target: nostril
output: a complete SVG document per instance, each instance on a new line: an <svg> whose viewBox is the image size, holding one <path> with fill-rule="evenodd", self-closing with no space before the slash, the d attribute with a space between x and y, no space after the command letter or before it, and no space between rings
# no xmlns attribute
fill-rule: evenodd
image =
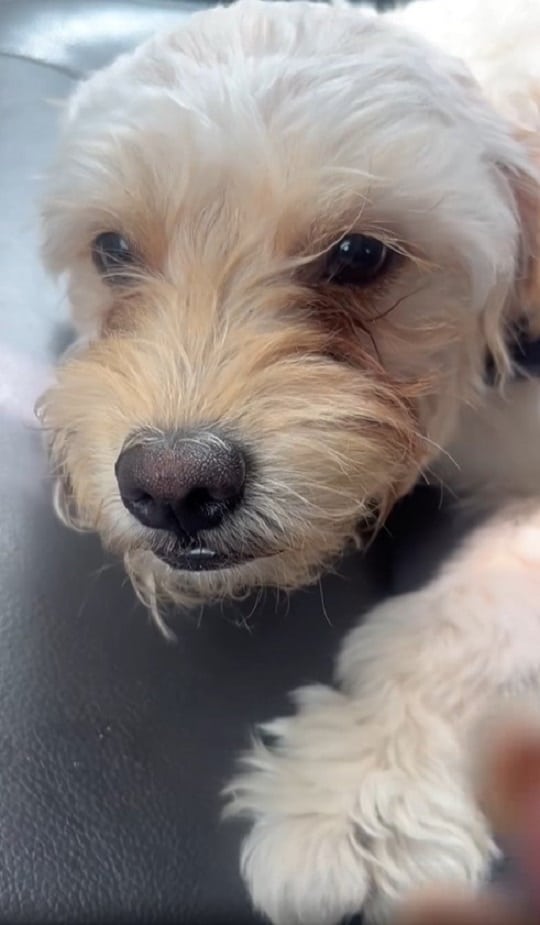
<svg viewBox="0 0 540 925"><path fill-rule="evenodd" d="M172 508L169 504L157 501L148 494L144 493L137 497L131 498L122 497L124 505L127 509L141 524L155 529L174 530L176 525L176 520Z"/></svg>
<svg viewBox="0 0 540 925"><path fill-rule="evenodd" d="M203 487L198 487L191 490L186 496L184 500L185 504L194 508L204 505L211 502L212 498L207 489Z"/></svg>
<svg viewBox="0 0 540 925"><path fill-rule="evenodd" d="M217 483L207 490L208 499L217 502L229 502L239 497L242 491L244 483L244 475L234 482L229 482Z"/></svg>
<svg viewBox="0 0 540 925"><path fill-rule="evenodd" d="M192 536L202 530L212 529L220 525L227 513L232 512L240 499L239 495L228 494L221 498L214 491L210 492L206 487L198 487L189 492L181 502L172 506L176 518L181 529Z"/></svg>
<svg viewBox="0 0 540 925"><path fill-rule="evenodd" d="M142 505L150 503L154 500L150 494L144 491L137 491L139 492L134 492L130 499L129 499L133 504Z"/></svg>
<svg viewBox="0 0 540 925"><path fill-rule="evenodd" d="M184 506L188 507L194 510L199 509L227 506L231 506L235 503L239 496L235 491L220 493L209 489L205 487L197 487L188 493L182 502Z"/></svg>

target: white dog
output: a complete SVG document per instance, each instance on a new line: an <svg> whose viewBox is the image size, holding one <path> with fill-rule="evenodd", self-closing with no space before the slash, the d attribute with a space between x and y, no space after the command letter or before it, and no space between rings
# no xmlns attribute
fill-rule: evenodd
<svg viewBox="0 0 540 925"><path fill-rule="evenodd" d="M523 348L540 335L540 288L538 282L540 87L540 2L530 0L422 0L386 15L338 5L244 2L197 15L183 28L156 38L81 85L70 104L45 214L47 261L53 270L67 273L74 316L86 341L59 369L57 383L43 398L42 411L59 477L59 506L66 521L99 531L105 543L121 552L139 592L156 613L161 596L183 604L234 594L265 584L289 588L312 580L355 534L358 522L380 518L422 473L433 473L492 512L427 588L379 606L345 641L338 661L336 690L314 686L297 694L297 715L268 725L272 744L257 742L230 790L232 808L253 820L242 851L242 870L255 905L277 925L328 925L363 909L369 920L383 921L403 894L427 881L481 882L496 850L473 793L470 743L506 700L538 689L540 674L540 385L516 373L513 340L519 327Z"/></svg>

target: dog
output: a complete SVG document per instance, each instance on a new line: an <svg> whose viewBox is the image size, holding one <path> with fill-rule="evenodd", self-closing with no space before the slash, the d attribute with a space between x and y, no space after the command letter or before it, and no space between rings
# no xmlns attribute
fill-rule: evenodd
<svg viewBox="0 0 540 925"><path fill-rule="evenodd" d="M44 208L44 258L51 272L64 275L80 342L60 366L39 407L58 481L57 509L68 525L98 531L107 547L122 555L136 591L159 621L162 600L185 607L267 586L290 589L312 582L363 531L373 531L420 477L442 481L486 516L426 588L379 605L345 640L337 663L335 688L313 686L296 694L294 716L267 724L228 790L230 811L250 818L240 865L254 904L277 925L329 925L362 910L368 922L388 921L401 899L424 883L482 884L498 851L472 784L471 758L477 737L507 701L536 700L540 678L540 442L538 381L516 370L514 342L534 344L540 335L539 233L540 7L536 0L421 0L389 12L317 3L244 1L197 14L175 31L158 35L82 84L68 103Z"/></svg>

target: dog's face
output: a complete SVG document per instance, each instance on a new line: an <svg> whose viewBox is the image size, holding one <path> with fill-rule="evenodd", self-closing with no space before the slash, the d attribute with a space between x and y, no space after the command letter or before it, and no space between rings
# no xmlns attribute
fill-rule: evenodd
<svg viewBox="0 0 540 925"><path fill-rule="evenodd" d="M471 398L480 381L488 349L504 364L503 318L511 309L520 265L520 222L512 178L527 171L526 157L455 64L383 19L346 8L307 4L250 2L194 16L181 31L157 38L82 85L71 104L45 213L47 259L53 270L67 272L73 314L87 341L58 369L57 384L43 399L42 409L63 494L64 517L101 534L106 544L122 554L140 592L152 602L159 592L182 602L233 595L257 585L295 586L310 581L353 538L358 524L380 516L412 483L452 432L461 403Z"/></svg>

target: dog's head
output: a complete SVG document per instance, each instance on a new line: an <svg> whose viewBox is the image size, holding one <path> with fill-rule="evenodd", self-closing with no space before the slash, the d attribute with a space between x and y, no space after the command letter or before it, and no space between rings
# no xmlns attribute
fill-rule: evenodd
<svg viewBox="0 0 540 925"><path fill-rule="evenodd" d="M156 38L82 85L71 102L45 213L47 262L55 271L67 273L73 315L86 341L58 369L57 382L41 405L61 486L60 506L67 520L100 533L106 544L122 554L139 590L152 601L158 591L183 602L239 593L256 585L294 586L310 581L354 536L358 524L379 517L406 491L452 433L461 404L479 389L488 351L505 372L504 324L517 309L517 282L528 258L522 231L529 163L523 147L480 97L464 69L384 18L343 7L248 0L230 8L196 14L182 30Z"/></svg>

